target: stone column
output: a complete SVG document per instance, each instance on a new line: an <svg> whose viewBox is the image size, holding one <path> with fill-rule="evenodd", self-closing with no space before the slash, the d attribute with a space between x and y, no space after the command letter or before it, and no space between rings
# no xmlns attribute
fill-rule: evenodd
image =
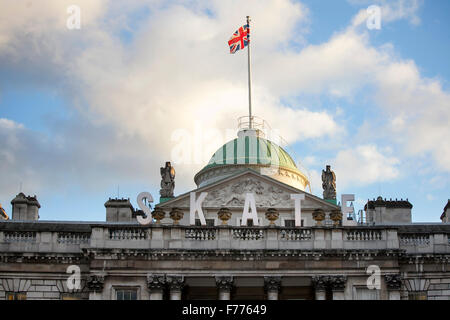
<svg viewBox="0 0 450 320"><path fill-rule="evenodd" d="M231 276L216 276L216 284L219 291L219 300L230 300L231 298L231 290L233 286L233 277Z"/></svg>
<svg viewBox="0 0 450 320"><path fill-rule="evenodd" d="M385 275L385 280L388 291L388 299L391 300L400 300L400 295L401 283L402 279L400 274L392 274L390 275Z"/></svg>
<svg viewBox="0 0 450 320"><path fill-rule="evenodd" d="M345 300L344 290L346 285L347 279L347 277L343 275L340 275L336 276L329 276L329 283L331 287L333 296L333 300Z"/></svg>
<svg viewBox="0 0 450 320"><path fill-rule="evenodd" d="M312 278L312 282L315 289L315 300L326 300L326 292L327 280L325 276L313 276Z"/></svg>
<svg viewBox="0 0 450 320"><path fill-rule="evenodd" d="M102 295L104 284L104 276L96 275L89 275L87 281L87 285L89 292L89 300L102 300Z"/></svg>
<svg viewBox="0 0 450 320"><path fill-rule="evenodd" d="M166 283L166 279L164 274L148 274L147 277L147 284L150 294L150 300L162 300L163 298L163 291Z"/></svg>
<svg viewBox="0 0 450 320"><path fill-rule="evenodd" d="M280 292L281 286L281 277L279 276L265 276L264 278L265 288L266 292L267 290L267 299L270 300L278 300L279 290Z"/></svg>
<svg viewBox="0 0 450 320"><path fill-rule="evenodd" d="M179 275L167 275L166 278L166 282L169 288L170 292L170 300L181 300L182 292L182 290L184 286L184 277Z"/></svg>

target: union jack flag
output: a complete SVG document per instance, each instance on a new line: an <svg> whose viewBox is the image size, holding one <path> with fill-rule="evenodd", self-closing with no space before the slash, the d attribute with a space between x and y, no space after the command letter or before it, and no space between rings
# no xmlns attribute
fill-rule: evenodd
<svg viewBox="0 0 450 320"><path fill-rule="evenodd" d="M239 28L232 36L228 42L230 49L230 53L233 54L237 51L244 48L249 44L250 38L250 29L248 24Z"/></svg>

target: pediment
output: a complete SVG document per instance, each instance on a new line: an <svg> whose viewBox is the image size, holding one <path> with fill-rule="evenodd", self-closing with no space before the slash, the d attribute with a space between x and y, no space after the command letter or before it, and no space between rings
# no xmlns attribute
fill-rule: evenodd
<svg viewBox="0 0 450 320"><path fill-rule="evenodd" d="M256 201L256 206L265 208L272 207L282 209L287 209L294 208L294 202L291 198L291 194L296 193L301 193L305 194L305 199L302 203L302 209L314 209L321 208L325 210L330 210L339 208L307 192L297 189L266 176L260 174L252 170L249 170L215 183L192 191L196 193L197 198L202 191L208 193L202 205L203 208L219 208L223 207L234 208L241 208L244 206L246 193L253 193ZM190 192L188 192L158 206L163 207L171 207L188 208L190 203Z"/></svg>

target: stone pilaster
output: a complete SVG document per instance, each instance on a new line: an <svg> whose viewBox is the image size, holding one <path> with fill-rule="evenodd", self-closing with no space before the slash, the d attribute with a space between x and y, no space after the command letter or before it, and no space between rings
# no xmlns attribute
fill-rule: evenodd
<svg viewBox="0 0 450 320"><path fill-rule="evenodd" d="M391 300L400 300L400 291L402 282L402 278L400 274L387 274L389 275L385 275L385 281L388 291L388 299Z"/></svg>
<svg viewBox="0 0 450 320"><path fill-rule="evenodd" d="M315 299L318 300L326 300L326 293L327 281L327 277L325 276L313 276L312 278L312 282L315 289Z"/></svg>
<svg viewBox="0 0 450 320"><path fill-rule="evenodd" d="M267 293L267 299L270 300L278 300L278 296L281 288L281 276L265 276L264 279L264 283L265 289Z"/></svg>
<svg viewBox="0 0 450 320"><path fill-rule="evenodd" d="M89 300L102 300L102 294L104 286L104 280L105 277L101 275L89 275L87 279L87 287L89 291Z"/></svg>
<svg viewBox="0 0 450 320"><path fill-rule="evenodd" d="M231 290L233 286L233 277L231 276L216 276L216 283L219 293L219 300L230 300L231 298Z"/></svg>
<svg viewBox="0 0 450 320"><path fill-rule="evenodd" d="M147 286L149 290L150 294L150 300L162 300L163 298L163 291L166 284L166 278L164 274L148 274L147 277Z"/></svg>
<svg viewBox="0 0 450 320"><path fill-rule="evenodd" d="M180 275L167 275L166 278L166 282L169 288L170 292L170 300L181 300L182 290L184 286L184 277Z"/></svg>
<svg viewBox="0 0 450 320"><path fill-rule="evenodd" d="M332 290L333 296L333 300L345 300L344 291L346 286L347 278L346 276L342 275L338 275L336 276L329 276L328 279L329 284Z"/></svg>

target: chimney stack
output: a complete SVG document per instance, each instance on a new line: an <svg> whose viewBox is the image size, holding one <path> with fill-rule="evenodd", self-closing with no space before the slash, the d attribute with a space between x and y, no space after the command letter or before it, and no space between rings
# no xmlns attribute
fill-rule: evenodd
<svg viewBox="0 0 450 320"><path fill-rule="evenodd" d="M21 192L11 201L12 207L12 220L38 221L39 217L39 208L41 207L37 199L36 195L32 197L33 196L26 196Z"/></svg>
<svg viewBox="0 0 450 320"><path fill-rule="evenodd" d="M109 200L105 203L106 213L106 222L131 222L133 219L133 215L134 209L129 199L117 199L119 198L113 199L109 198Z"/></svg>

